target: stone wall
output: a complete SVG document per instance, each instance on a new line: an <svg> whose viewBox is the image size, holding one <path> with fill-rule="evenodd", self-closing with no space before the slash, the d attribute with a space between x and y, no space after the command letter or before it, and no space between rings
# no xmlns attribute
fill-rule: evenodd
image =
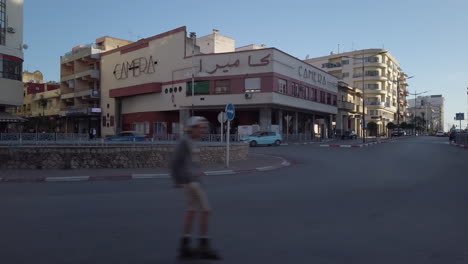
<svg viewBox="0 0 468 264"><path fill-rule="evenodd" d="M144 168L167 167L173 155L175 149L175 145L155 145L143 146L63 146L27 147L0 147L0 169L72 169L95 168ZM201 161L202 165L221 163L225 161L225 156L226 147L219 145L207 145L201 146ZM242 144L231 145L230 156L230 161L245 160L249 151L248 145Z"/></svg>

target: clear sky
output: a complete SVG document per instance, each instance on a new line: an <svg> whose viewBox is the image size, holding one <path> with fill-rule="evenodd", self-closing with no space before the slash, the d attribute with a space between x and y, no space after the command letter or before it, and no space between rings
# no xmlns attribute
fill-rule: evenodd
<svg viewBox="0 0 468 264"><path fill-rule="evenodd" d="M270 47L275 47L301 59L327 55L332 51L337 52L338 44L345 50L383 47L391 52L399 61L404 71L415 77L409 81L411 92L429 90L431 94L441 94L445 97L446 125L456 123L453 119L456 112L467 112L468 62L468 0L396 0L390 1L344 0L326 1L307 0L269 1L177 0L168 1L152 0L25 0L25 11L24 38L29 47L25 54L24 70L41 70L45 79L59 81L60 75L59 57L76 45L92 43L95 39L105 35L132 40L149 37L185 25L188 31L194 31L199 36L209 35L213 29L219 29L221 34L235 38L237 46L252 44L264 44Z"/></svg>

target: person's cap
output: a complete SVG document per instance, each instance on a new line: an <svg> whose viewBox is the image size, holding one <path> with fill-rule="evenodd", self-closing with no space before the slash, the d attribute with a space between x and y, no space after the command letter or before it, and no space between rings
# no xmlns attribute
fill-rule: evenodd
<svg viewBox="0 0 468 264"><path fill-rule="evenodd" d="M199 116L193 116L189 118L186 123L187 128L191 128L197 126L207 124L208 122L206 118Z"/></svg>

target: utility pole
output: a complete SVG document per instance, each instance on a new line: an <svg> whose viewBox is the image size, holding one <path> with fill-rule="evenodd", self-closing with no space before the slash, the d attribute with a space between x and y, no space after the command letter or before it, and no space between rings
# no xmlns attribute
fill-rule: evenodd
<svg viewBox="0 0 468 264"><path fill-rule="evenodd" d="M191 57L192 65L192 86L191 84L192 92L192 103L191 116L194 116L194 89L195 91L194 77L195 73L194 72L194 54L196 37L196 33L194 32L190 32L190 37L192 41L192 59Z"/></svg>

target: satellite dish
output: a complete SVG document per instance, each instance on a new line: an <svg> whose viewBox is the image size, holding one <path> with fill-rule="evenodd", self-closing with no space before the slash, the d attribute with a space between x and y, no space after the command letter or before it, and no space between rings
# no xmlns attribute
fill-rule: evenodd
<svg viewBox="0 0 468 264"><path fill-rule="evenodd" d="M22 47L24 49L28 49L29 46L27 44L23 44Z"/></svg>

